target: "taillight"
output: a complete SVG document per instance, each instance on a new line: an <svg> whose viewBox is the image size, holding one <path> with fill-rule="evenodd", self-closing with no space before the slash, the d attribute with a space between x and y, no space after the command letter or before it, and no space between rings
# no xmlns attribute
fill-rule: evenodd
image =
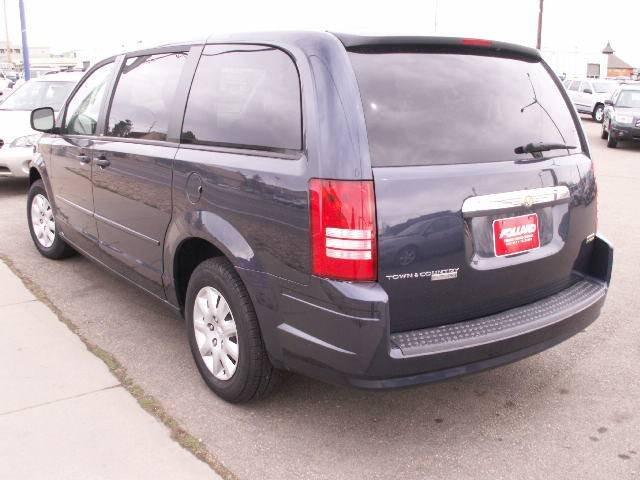
<svg viewBox="0 0 640 480"><path fill-rule="evenodd" d="M373 181L352 181L312 179L309 186L310 190L311 233L312 247L312 270L315 275L348 281L375 281L377 277L377 242L374 187Z"/></svg>

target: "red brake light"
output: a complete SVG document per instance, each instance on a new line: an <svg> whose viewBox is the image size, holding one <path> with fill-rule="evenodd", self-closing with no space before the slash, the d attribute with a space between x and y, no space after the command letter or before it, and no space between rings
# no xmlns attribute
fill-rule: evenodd
<svg viewBox="0 0 640 480"><path fill-rule="evenodd" d="M375 281L377 277L377 238L375 212L375 201L373 181L351 181L312 179L309 186L310 197L312 255L312 270L315 275L349 281Z"/></svg>
<svg viewBox="0 0 640 480"><path fill-rule="evenodd" d="M492 45L492 41L483 39L467 38L463 38L462 40L462 44L465 45L470 46L491 47Z"/></svg>

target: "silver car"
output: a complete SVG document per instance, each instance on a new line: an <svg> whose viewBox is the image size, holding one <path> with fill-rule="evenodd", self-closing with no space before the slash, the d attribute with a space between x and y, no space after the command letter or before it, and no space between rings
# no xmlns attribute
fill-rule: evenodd
<svg viewBox="0 0 640 480"><path fill-rule="evenodd" d="M83 72L64 72L44 76L30 80L18 88L0 103L0 177L27 177L34 146L40 134L30 128L30 114L33 109L41 107L51 107L57 112L62 106L67 97L82 76Z"/></svg>
<svg viewBox="0 0 640 480"><path fill-rule="evenodd" d="M602 123L605 104L605 100L609 99L618 85L615 81L595 79L570 79L563 82L571 100L579 113L588 114L598 123Z"/></svg>

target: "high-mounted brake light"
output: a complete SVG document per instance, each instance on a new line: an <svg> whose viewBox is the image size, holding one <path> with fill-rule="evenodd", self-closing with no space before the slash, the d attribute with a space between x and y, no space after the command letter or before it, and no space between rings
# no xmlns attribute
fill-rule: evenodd
<svg viewBox="0 0 640 480"><path fill-rule="evenodd" d="M342 280L357 281L375 281L377 277L377 243L374 187L372 181L352 181L313 179L309 183L310 197L312 256L312 270L314 275Z"/></svg>
<svg viewBox="0 0 640 480"><path fill-rule="evenodd" d="M489 40L472 38L463 38L462 40L462 44L468 46L492 47L493 42Z"/></svg>

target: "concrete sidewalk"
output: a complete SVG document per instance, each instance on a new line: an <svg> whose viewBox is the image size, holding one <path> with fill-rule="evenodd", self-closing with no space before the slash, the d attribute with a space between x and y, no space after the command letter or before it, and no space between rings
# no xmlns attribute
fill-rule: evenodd
<svg viewBox="0 0 640 480"><path fill-rule="evenodd" d="M0 262L0 478L41 479L182 479L220 479L211 469L171 439L167 428L141 408L133 397L121 386L102 361L88 351L83 342L66 327L48 307L34 297L4 263Z"/></svg>

